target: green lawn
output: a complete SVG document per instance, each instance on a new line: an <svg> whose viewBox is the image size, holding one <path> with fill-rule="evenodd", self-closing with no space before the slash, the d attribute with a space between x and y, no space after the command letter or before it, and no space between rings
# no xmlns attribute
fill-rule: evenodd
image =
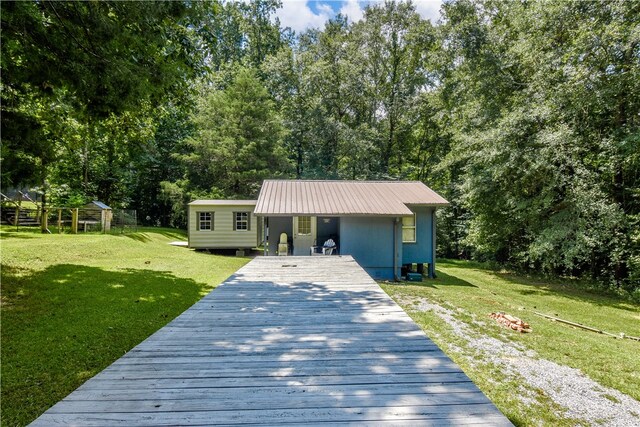
<svg viewBox="0 0 640 427"><path fill-rule="evenodd" d="M122 235L81 234L77 235L41 235L38 230L15 232L12 227L1 227L0 234L2 257L2 365L2 426L25 425L183 311L245 263L247 259L209 255L167 245L169 241L185 239L184 233L165 229L143 229L139 232ZM619 340L546 320L532 313L539 311L613 332L640 336L640 306L623 300L582 291L575 285L528 278L491 270L467 262L447 261L438 265L439 278L419 283L383 284L384 289L402 305L427 332L465 371L513 422L519 425L574 425L574 420L564 418L543 390L539 390L535 405L523 405L515 392L520 385L504 375L500 368L489 363L471 363L468 356L474 353L435 312L415 310L415 303L425 300L453 311L458 320L484 335L519 344L536 351L539 357L579 369L599 383L640 399L640 342ZM533 326L534 333L521 335L502 328L486 316L493 311L504 311L522 318ZM478 321L486 323L478 329Z"/></svg>
<svg viewBox="0 0 640 427"><path fill-rule="evenodd" d="M634 336L640 336L640 306L621 299L586 292L574 284L534 279L488 269L476 264L459 261L445 261L438 264L438 279L418 283L382 284L383 288L402 305L440 347L448 353L513 422L519 425L574 425L574 420L565 419L542 390L533 391L538 394L536 405L523 405L518 397L518 384L510 383L497 366L479 361L470 361L467 355L475 353L433 310L417 310L415 305L424 300L453 311L455 319L463 323L479 337L486 336L521 345L536 352L539 357L578 369L600 384L616 389L640 401L640 342L624 339L616 339L551 321L535 315L536 311L595 327L616 334L622 332ZM521 334L507 330L488 318L488 313L503 311L521 318L532 325L533 333Z"/></svg>
<svg viewBox="0 0 640 427"><path fill-rule="evenodd" d="M1 421L2 426L25 425L165 324L189 307L245 263L248 259L210 255L168 245L170 241L187 239L183 232L165 229L143 229L135 233L120 235L87 234L71 235L41 235L38 230L16 232L14 227L1 227L0 234L2 264L1 277L2 282L1 387L2 398Z"/></svg>

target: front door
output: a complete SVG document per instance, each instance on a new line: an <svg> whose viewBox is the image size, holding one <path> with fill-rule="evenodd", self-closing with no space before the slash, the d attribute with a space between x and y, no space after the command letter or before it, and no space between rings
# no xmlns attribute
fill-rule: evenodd
<svg viewBox="0 0 640 427"><path fill-rule="evenodd" d="M310 255L310 248L314 245L316 238L317 218L310 216L300 216L298 217L293 217L293 255Z"/></svg>

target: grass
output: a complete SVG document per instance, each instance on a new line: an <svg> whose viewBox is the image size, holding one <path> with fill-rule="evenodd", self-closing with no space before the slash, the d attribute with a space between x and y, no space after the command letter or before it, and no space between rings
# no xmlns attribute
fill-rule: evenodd
<svg viewBox="0 0 640 427"><path fill-rule="evenodd" d="M2 426L25 425L189 307L245 263L247 259L210 255L168 245L170 241L187 239L184 233L167 229L142 229L135 233L119 235L88 234L70 235L41 235L38 230L24 229L16 233L14 227L0 227L0 238L2 261L1 278L2 282L1 309L2 318L1 351L2 399L1 422Z"/></svg>
<svg viewBox="0 0 640 427"><path fill-rule="evenodd" d="M456 319L485 335L517 343L535 351L540 357L578 369L600 384L620 391L640 401L640 342L613 338L548 320L533 314L540 312L587 325L609 332L640 336L640 306L625 300L586 291L575 285L526 277L488 269L478 264L456 261L443 261L438 264L438 278L420 283L383 284L383 288L406 309L413 318L448 355L453 358L511 421L518 425L544 424L549 425L575 425L577 421L563 418L562 413L542 390L528 390L537 395L536 403L524 406L518 397L520 384L511 383L502 374L500 369L488 363L471 362L456 350L465 346L448 325L432 311L416 311L411 302L424 299L454 311ZM519 334L503 328L488 318L488 313L503 311L521 318L532 325L533 333ZM486 321L486 328L478 328L477 320Z"/></svg>

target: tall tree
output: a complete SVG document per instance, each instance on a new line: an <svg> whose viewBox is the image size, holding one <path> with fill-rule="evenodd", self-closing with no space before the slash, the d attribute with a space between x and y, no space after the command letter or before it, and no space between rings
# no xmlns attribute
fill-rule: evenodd
<svg viewBox="0 0 640 427"><path fill-rule="evenodd" d="M366 8L363 20L354 25L354 41L363 52L364 75L369 97L372 101L370 115L376 122L376 126L384 136L381 142L380 155L382 173L398 176L402 173L404 161L408 153L413 149L412 130L419 121L419 94L427 89L430 80L427 57L435 38L430 23L420 18L412 4L408 2L387 1L383 6Z"/></svg>
<svg viewBox="0 0 640 427"><path fill-rule="evenodd" d="M276 113L271 97L252 69L242 68L228 87L223 90L204 90L194 117L196 129L195 135L186 141L193 152L182 157L187 165L187 176L191 186L198 190L224 197L234 197L243 198L256 197L262 180L269 177L281 176L288 171L288 164L282 144L283 129L280 117Z"/></svg>
<svg viewBox="0 0 640 427"><path fill-rule="evenodd" d="M145 103L159 103L172 94L182 94L190 88L188 78L203 67L192 29L197 28L200 5L183 2L41 2L2 2L2 59L1 64L3 157L10 169L2 175L12 185L39 183L45 189L49 168L64 150L63 143L68 132L55 124L66 119L65 115L53 116L58 110L88 125L88 136L94 135L104 120L129 113L138 113ZM107 167L104 192L109 196L114 180ZM106 149L107 163L112 163L116 153L113 149ZM70 108L58 108L62 102ZM114 147L111 140L106 147Z"/></svg>
<svg viewBox="0 0 640 427"><path fill-rule="evenodd" d="M638 39L634 32L638 24L638 4L631 2L504 3L492 1L473 2L462 0L445 4L442 46L448 63L440 93L451 117L454 139L449 161L464 165L460 183L461 200L471 216L467 241L478 256L511 262L552 273L581 274L587 272L609 284L625 285L634 267L629 261L637 248L629 237L636 234L637 200L630 196L638 186L637 144L630 149L639 132L637 96L631 99L626 94L638 92L638 62L630 59L638 49Z"/></svg>

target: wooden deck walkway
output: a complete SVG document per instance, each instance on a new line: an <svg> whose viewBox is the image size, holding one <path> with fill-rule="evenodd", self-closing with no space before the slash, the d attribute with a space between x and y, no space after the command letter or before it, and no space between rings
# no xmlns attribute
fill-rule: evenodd
<svg viewBox="0 0 640 427"><path fill-rule="evenodd" d="M204 298L42 415L32 425L133 426L247 424L277 425L344 424L389 425L512 425L468 378L418 327L349 256L333 257L260 257L253 260Z"/></svg>

